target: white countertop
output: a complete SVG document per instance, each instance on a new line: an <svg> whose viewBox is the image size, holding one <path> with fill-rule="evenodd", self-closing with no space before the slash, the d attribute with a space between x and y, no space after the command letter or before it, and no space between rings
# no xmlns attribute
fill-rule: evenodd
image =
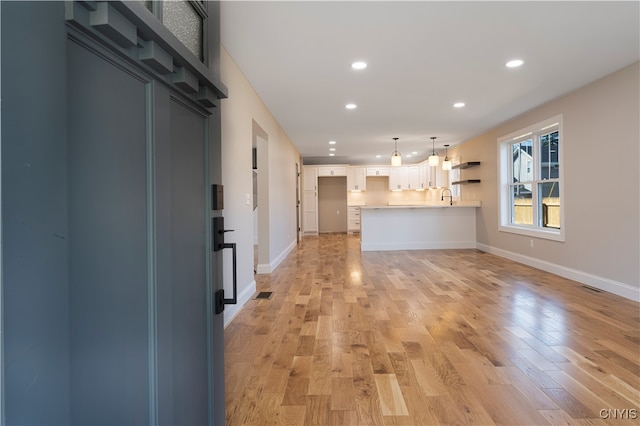
<svg viewBox="0 0 640 426"><path fill-rule="evenodd" d="M372 205L361 205L360 208L369 210L382 209L421 209L444 208L464 208L475 207L473 208L481 207L481 201L470 201L468 202L456 202L452 205L447 203L435 204L422 204L400 205L380 205L376 206Z"/></svg>

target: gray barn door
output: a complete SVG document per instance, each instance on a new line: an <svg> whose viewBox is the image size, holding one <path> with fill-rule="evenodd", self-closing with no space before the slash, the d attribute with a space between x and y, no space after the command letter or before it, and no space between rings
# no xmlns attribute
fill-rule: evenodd
<svg viewBox="0 0 640 426"><path fill-rule="evenodd" d="M211 290L207 283L206 181L208 171L206 149L206 115L173 97L166 88L143 79L72 41L69 45L70 215L71 237L71 384L72 422L78 424L127 424L143 424L206 425L210 415L211 329L210 298ZM149 132L158 135L149 143Z"/></svg>
<svg viewBox="0 0 640 426"><path fill-rule="evenodd" d="M0 288L2 332L0 361L2 368L0 393L2 399L0 423L10 425L69 425L69 337L68 234L66 126L66 36L63 4L52 2L13 2L1 1L0 5L1 15L1 138L2 252Z"/></svg>
<svg viewBox="0 0 640 426"><path fill-rule="evenodd" d="M107 424L148 424L150 419L147 407L149 399L148 287L151 272L148 263L151 248L148 243L149 213L147 200L145 90L145 83L71 40L68 45L68 148L69 210L70 324L71 412L73 424L95 424L96 418Z"/></svg>
<svg viewBox="0 0 640 426"><path fill-rule="evenodd" d="M138 44L128 50L114 45L88 25L93 2L59 2L0 2L2 25L2 128L1 136L2 254L0 285L1 338L0 343L0 424L18 425L224 425L223 315L214 315L213 293L222 286L221 253L211 253L210 228L211 204L209 184L220 182L220 110L175 87L168 79L136 61ZM126 15L150 37L156 21L137 3L117 3L120 18Z"/></svg>
<svg viewBox="0 0 640 426"><path fill-rule="evenodd" d="M173 338L172 350L173 418L175 424L202 425L207 423L208 413L208 362L207 295L205 267L205 207L204 203L205 185L205 137L204 118L173 99L170 106L171 164L171 242L172 330L160 330L161 335L170 333ZM167 372L160 370L158 375L163 376Z"/></svg>

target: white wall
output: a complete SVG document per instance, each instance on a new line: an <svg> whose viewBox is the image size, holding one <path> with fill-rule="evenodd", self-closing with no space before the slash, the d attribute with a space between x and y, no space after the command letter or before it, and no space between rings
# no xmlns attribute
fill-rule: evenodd
<svg viewBox="0 0 640 426"><path fill-rule="evenodd" d="M640 176L639 172L640 146L639 65L636 63L619 71L526 113L449 150L451 157L460 156L461 161L482 161L481 166L468 171L481 179L482 183L461 186L462 200L475 198L483 201L477 219L477 240L479 248L636 300L640 300ZM534 238L534 248L529 245L529 237L498 231L497 138L558 114L563 114L564 173L565 205L565 243Z"/></svg>
<svg viewBox="0 0 640 426"><path fill-rule="evenodd" d="M261 202L259 219L262 225L263 217L268 227L268 241L263 241L262 233L260 239L261 251L266 248L266 262L260 269L273 270L296 245L295 164L300 161L299 153L224 48L221 48L221 79L228 88L229 98L222 101L222 182L224 186L224 204L225 228L237 230L226 235L226 241L237 243L238 281L238 305L227 305L225 309L225 326L256 291L253 267L253 207L251 202L247 203L247 193L251 201L252 187L252 142L256 137L256 128L261 132L260 136L266 140L268 157L268 172L263 170L258 173L268 173L268 206ZM231 256L228 252L224 272L225 293L231 295Z"/></svg>

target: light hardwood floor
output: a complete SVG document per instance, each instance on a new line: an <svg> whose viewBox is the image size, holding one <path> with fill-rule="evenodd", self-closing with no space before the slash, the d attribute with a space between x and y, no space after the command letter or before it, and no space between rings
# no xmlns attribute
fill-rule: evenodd
<svg viewBox="0 0 640 426"><path fill-rule="evenodd" d="M308 425L428 425L435 424L504 425L527 424L640 424L640 304L603 292L597 293L574 282L476 250L429 250L360 253L358 236L331 234L305 238L272 275L257 275L257 290L274 292L270 300L250 300L225 331L227 425L303 424Z"/></svg>

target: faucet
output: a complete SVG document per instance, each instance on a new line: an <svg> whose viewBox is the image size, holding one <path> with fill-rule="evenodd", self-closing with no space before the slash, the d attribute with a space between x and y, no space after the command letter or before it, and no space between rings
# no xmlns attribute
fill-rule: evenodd
<svg viewBox="0 0 640 426"><path fill-rule="evenodd" d="M451 198L450 199L450 205L453 205L453 201L452 194L451 190L448 188L446 188L442 190L441 199L441 201L444 201L445 195L444 196L445 191L449 191L449 195L447 197Z"/></svg>

